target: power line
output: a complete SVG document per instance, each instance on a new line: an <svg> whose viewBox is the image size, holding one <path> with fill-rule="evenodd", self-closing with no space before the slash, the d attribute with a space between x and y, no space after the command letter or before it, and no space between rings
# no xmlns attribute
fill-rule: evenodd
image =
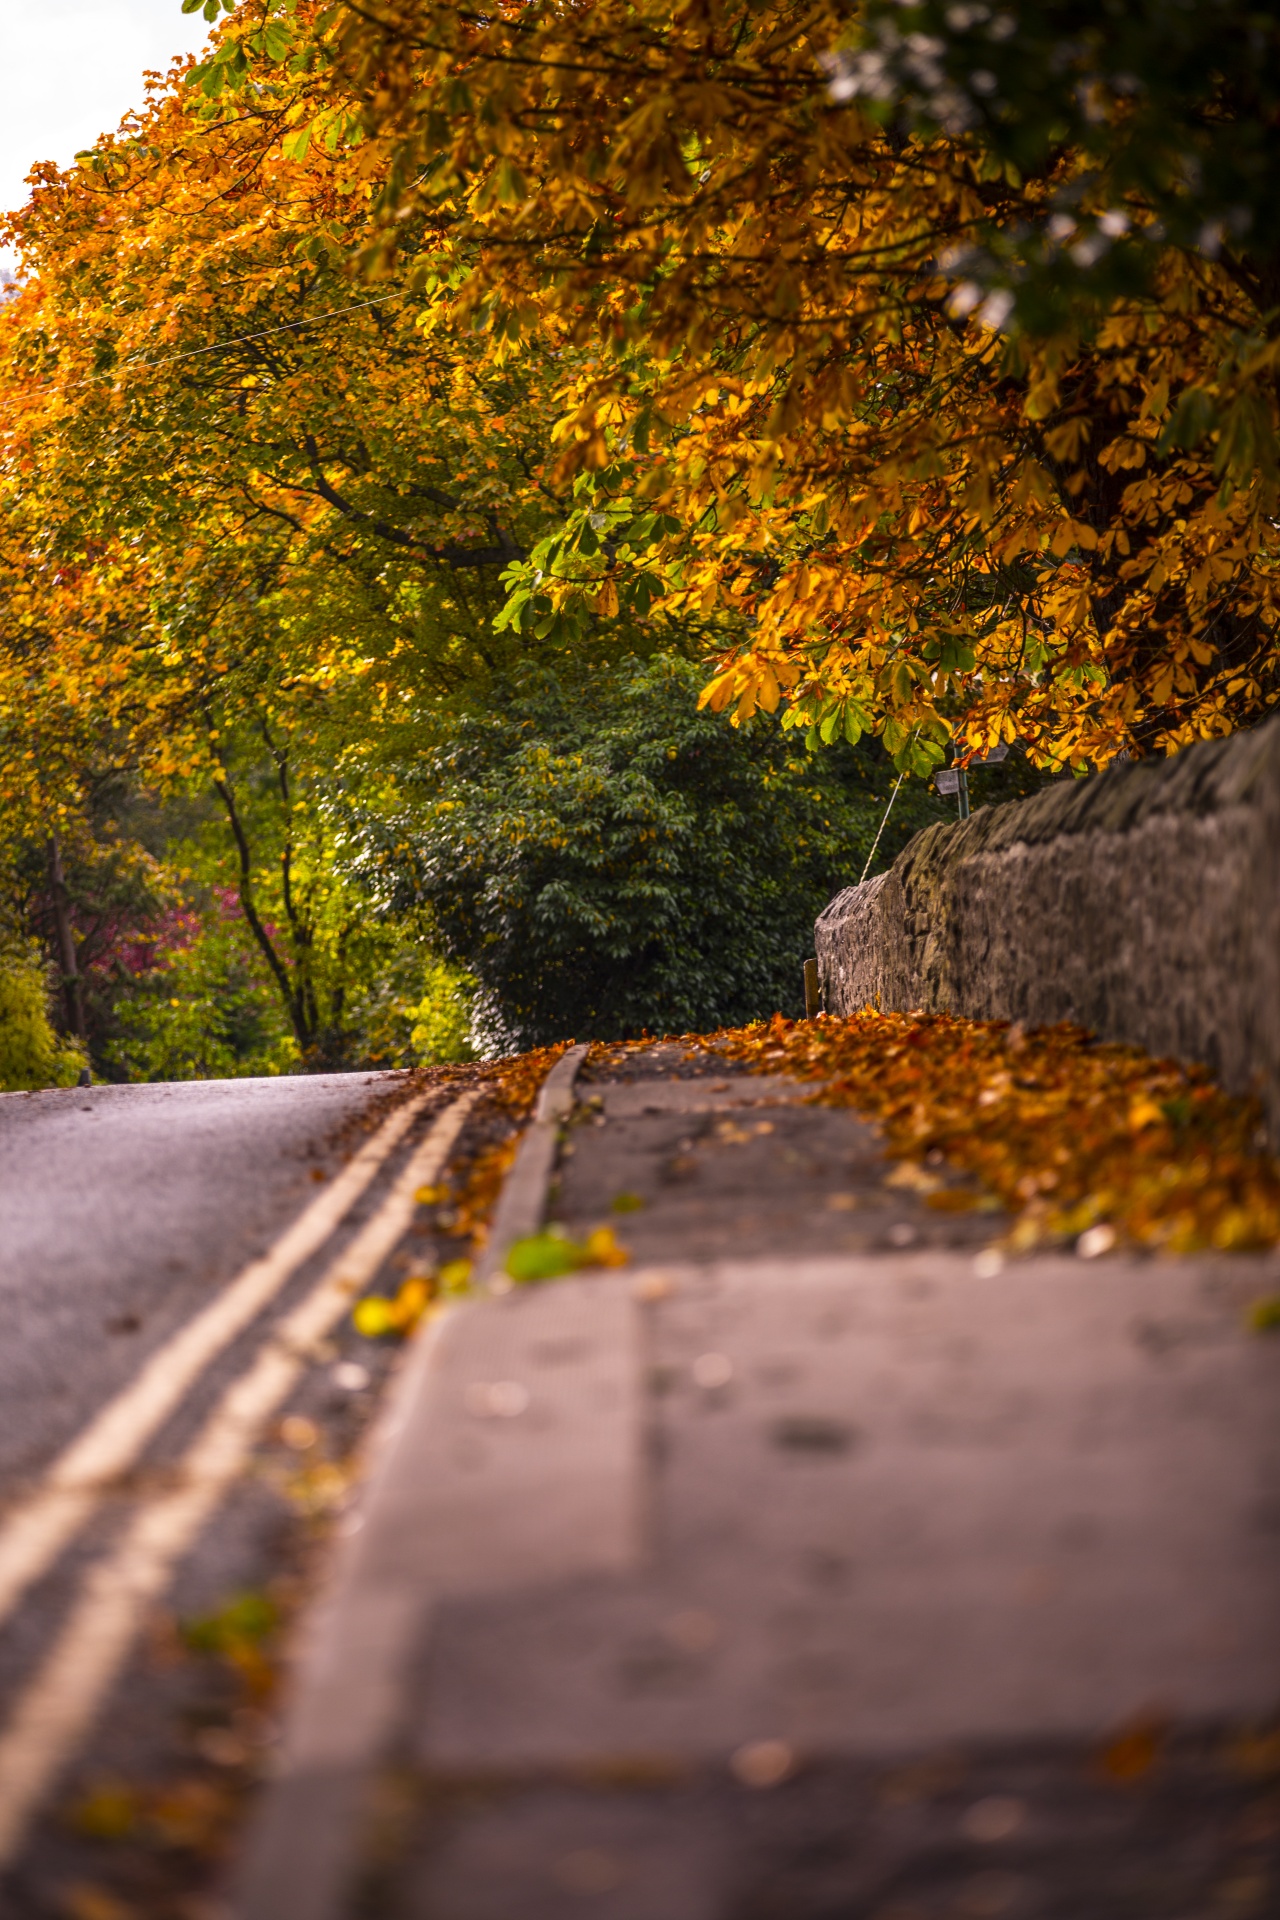
<svg viewBox="0 0 1280 1920"><path fill-rule="evenodd" d="M78 380L67 383L64 392L88 384L110 380L122 372L134 368L142 370L152 369L223 351L235 345L254 342L285 333L292 333L308 327L318 326L356 312L379 306L404 295L405 289L399 289L392 293L336 310L257 331L236 336L198 348L148 360L128 359L109 371L84 376Z"/></svg>
<svg viewBox="0 0 1280 1920"><path fill-rule="evenodd" d="M892 791L858 884L861 886L865 881L876 852L891 810L905 776L905 768L899 775Z"/></svg>
<svg viewBox="0 0 1280 1920"><path fill-rule="evenodd" d="M383 304L404 294L402 288L393 293L324 314L302 319L271 328L237 336L199 348L150 360L131 359L121 363L120 371L132 367L153 368L224 350L233 345L251 342L315 325Z"/></svg>
<svg viewBox="0 0 1280 1920"><path fill-rule="evenodd" d="M859 887L865 882L893 805L897 797L898 792L906 776L905 767L900 773L891 793L886 808L859 881ZM919 730L918 726L913 731L909 745L913 742Z"/></svg>

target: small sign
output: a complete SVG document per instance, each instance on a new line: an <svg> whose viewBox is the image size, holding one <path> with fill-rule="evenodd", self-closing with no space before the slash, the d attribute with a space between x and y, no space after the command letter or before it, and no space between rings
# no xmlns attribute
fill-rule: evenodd
<svg viewBox="0 0 1280 1920"><path fill-rule="evenodd" d="M956 794L959 790L960 775L958 770L953 768L940 770L935 777L936 790L942 794Z"/></svg>

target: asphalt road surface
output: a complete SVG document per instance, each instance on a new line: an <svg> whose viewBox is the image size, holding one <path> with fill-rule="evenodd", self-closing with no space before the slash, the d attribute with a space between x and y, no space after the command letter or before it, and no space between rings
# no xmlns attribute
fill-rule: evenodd
<svg viewBox="0 0 1280 1920"><path fill-rule="evenodd" d="M20 1479L36 1474L138 1366L247 1262L264 1251L315 1194L318 1180L336 1172L366 1116L403 1077L363 1074L71 1089L0 1097L0 1305L5 1333L0 1349L0 1484L9 1496Z"/></svg>

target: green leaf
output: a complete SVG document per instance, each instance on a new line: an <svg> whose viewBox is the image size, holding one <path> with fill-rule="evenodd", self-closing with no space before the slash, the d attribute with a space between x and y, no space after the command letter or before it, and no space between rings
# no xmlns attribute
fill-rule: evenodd
<svg viewBox="0 0 1280 1920"><path fill-rule="evenodd" d="M852 698L845 701L844 716L844 727L845 737L850 745L856 745L863 733L870 730L870 720L865 711Z"/></svg>
<svg viewBox="0 0 1280 1920"><path fill-rule="evenodd" d="M976 665L976 656L973 649L959 635L943 635L937 650L937 662L942 671L950 673L972 672Z"/></svg>
<svg viewBox="0 0 1280 1920"><path fill-rule="evenodd" d="M646 616L653 605L663 597L663 585L658 577L649 573L641 573L630 584L628 598L629 603L639 615Z"/></svg>
<svg viewBox="0 0 1280 1920"><path fill-rule="evenodd" d="M1212 396L1202 389L1190 387L1182 393L1175 408L1158 441L1158 450L1163 453L1174 447L1193 449L1208 433L1217 422L1217 406Z"/></svg>
<svg viewBox="0 0 1280 1920"><path fill-rule="evenodd" d="M556 1278L571 1272L582 1264L582 1249L562 1235L547 1232L517 1240L509 1251L505 1264L505 1272L518 1283L527 1284Z"/></svg>
<svg viewBox="0 0 1280 1920"><path fill-rule="evenodd" d="M1268 1296L1264 1296L1252 1303L1247 1314L1247 1321L1251 1330L1260 1333L1274 1333L1280 1330L1280 1295L1274 1294Z"/></svg>

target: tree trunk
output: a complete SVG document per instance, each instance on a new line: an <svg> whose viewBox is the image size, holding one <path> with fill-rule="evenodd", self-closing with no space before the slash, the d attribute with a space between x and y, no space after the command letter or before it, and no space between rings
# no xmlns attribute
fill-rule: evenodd
<svg viewBox="0 0 1280 1920"><path fill-rule="evenodd" d="M55 833L49 840L48 864L62 996L67 1030L81 1041L87 1040L81 977L79 973L67 891L58 837Z"/></svg>

